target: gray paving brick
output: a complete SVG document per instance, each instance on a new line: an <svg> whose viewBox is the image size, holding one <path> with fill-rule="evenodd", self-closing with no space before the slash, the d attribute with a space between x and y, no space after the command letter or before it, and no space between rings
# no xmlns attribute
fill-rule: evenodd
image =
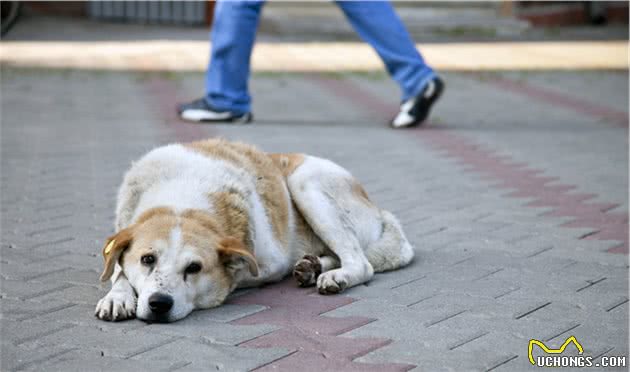
<svg viewBox="0 0 630 372"><path fill-rule="evenodd" d="M260 305L246 305L226 304L219 307L199 312L199 321L206 319L215 322L228 322L250 315L266 309L267 307Z"/></svg>
<svg viewBox="0 0 630 372"><path fill-rule="evenodd" d="M201 311L195 312L182 321L178 322L176 328L169 324L152 324L143 329L147 332L154 332L159 334L184 337L203 340L203 342L216 344L235 345L271 332L279 328L277 326L267 325L262 325L242 326L227 324L225 321L227 312L216 315L212 311ZM257 312L260 309L250 309L247 312L243 309L239 309L238 314L243 316ZM217 317L224 321L216 321Z"/></svg>
<svg viewBox="0 0 630 372"><path fill-rule="evenodd" d="M19 345L37 338L43 335L50 334L72 326L71 325L52 322L48 323L44 323L30 320L24 321L18 321L6 319L3 319L0 323L4 340L13 345Z"/></svg>
<svg viewBox="0 0 630 372"><path fill-rule="evenodd" d="M33 280L51 282L68 283L81 285L82 284L98 284L99 280L100 272L95 270L86 270L80 269L66 268L62 270L52 271L47 273L43 273L34 278L29 279Z"/></svg>
<svg viewBox="0 0 630 372"><path fill-rule="evenodd" d="M219 370L223 369L227 369L235 371L245 371L261 365L266 364L290 353L290 351L279 349L253 349L239 348L232 346L191 342L187 340L179 340L134 356L131 359L138 360L163 361L181 361L187 363L182 369L187 371L210 370L215 369Z"/></svg>
<svg viewBox="0 0 630 372"><path fill-rule="evenodd" d="M187 364L184 362L159 361L145 360L141 361L104 356L99 351L71 350L71 351L57 355L51 357L38 363L27 365L26 371L71 371L82 372L86 370L86 365L89 365L90 371L167 371L177 370Z"/></svg>
<svg viewBox="0 0 630 372"><path fill-rule="evenodd" d="M35 261L26 265L17 265L11 262L1 262L0 265L2 276L8 279L19 280L26 280L33 279L47 275L52 275L62 270L68 270L69 268L66 264L62 264L54 262Z"/></svg>
<svg viewBox="0 0 630 372"><path fill-rule="evenodd" d="M56 262L68 265L69 267L99 272L103 269L103 259L99 251L96 250L90 254L84 254L76 252L70 252L67 254L60 255L55 257ZM95 244L94 246L96 247L100 246ZM97 284L96 282L88 284Z"/></svg>
<svg viewBox="0 0 630 372"><path fill-rule="evenodd" d="M71 352L74 349L54 346L49 346L41 347L35 352L31 350L9 344L2 342L2 358L0 358L0 364L3 371L18 371L32 369L37 369L37 366L41 363L51 359Z"/></svg>
<svg viewBox="0 0 630 372"><path fill-rule="evenodd" d="M2 304L2 311L0 315L5 319L16 320L22 320L29 319L42 314L56 311L74 306L75 305L62 299L57 299L44 303L33 301L26 301L10 299L0 299L0 304Z"/></svg>
<svg viewBox="0 0 630 372"><path fill-rule="evenodd" d="M23 343L22 346L26 348L31 348L49 345L56 345L60 347L76 348L90 350L96 350L102 353L106 356L112 356L122 358L127 358L175 341L177 338L143 331L142 329L131 330L127 330L123 332L114 330L106 331L98 327L80 325L40 337L34 340Z"/></svg>
<svg viewBox="0 0 630 372"><path fill-rule="evenodd" d="M5 280L0 290L0 295L4 298L25 300L26 299L30 299L44 295L48 293L62 290L72 286L69 284L52 283L40 282L42 283L25 282L21 280Z"/></svg>
<svg viewBox="0 0 630 372"><path fill-rule="evenodd" d="M102 290L95 286L85 285L74 285L67 283L61 285L53 290L46 293L42 293L35 297L30 298L34 301L45 302L58 298L62 298L75 304L80 304L93 305L99 301L103 296L104 294Z"/></svg>

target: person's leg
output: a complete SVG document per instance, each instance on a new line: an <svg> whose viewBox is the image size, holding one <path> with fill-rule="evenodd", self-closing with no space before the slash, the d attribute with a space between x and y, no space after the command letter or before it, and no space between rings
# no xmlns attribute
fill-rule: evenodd
<svg viewBox="0 0 630 372"><path fill-rule="evenodd" d="M210 61L206 76L206 102L215 109L237 113L245 113L250 111L251 99L248 92L248 81L250 73L250 58L256 35L260 12L264 1L258 0L254 1L217 1L215 9L211 38L212 44Z"/></svg>
<svg viewBox="0 0 630 372"><path fill-rule="evenodd" d="M401 88L403 101L418 95L429 81L436 76L432 69L427 65L415 47L413 41L390 3L385 1L336 1L360 37L374 48L383 61L389 73Z"/></svg>

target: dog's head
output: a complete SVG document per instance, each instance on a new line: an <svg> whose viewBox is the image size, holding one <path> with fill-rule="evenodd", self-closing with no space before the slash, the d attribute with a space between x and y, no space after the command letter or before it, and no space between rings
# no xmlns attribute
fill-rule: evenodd
<svg viewBox="0 0 630 372"><path fill-rule="evenodd" d="M183 318L195 309L210 308L220 305L235 287L238 279L248 273L253 276L257 276L258 270L256 259L248 250L242 241L227 235L211 216L204 212L191 210L178 214L167 208L155 208L145 213L132 225L120 231L108 239L103 249L105 267L100 279L105 282L112 276L116 263L120 264L123 273L137 293L136 316L141 320L160 322L171 322Z"/></svg>

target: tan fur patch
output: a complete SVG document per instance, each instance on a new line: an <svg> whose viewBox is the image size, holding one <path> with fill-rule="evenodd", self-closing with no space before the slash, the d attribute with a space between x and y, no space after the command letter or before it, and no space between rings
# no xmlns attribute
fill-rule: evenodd
<svg viewBox="0 0 630 372"><path fill-rule="evenodd" d="M208 213L201 210L186 210L181 214L180 223L184 245L195 251L202 261L202 272L212 275L214 284L218 288L222 288L227 291L231 286L231 281L219 256L218 251L224 233L221 228L221 223ZM193 275L192 280L197 280L197 277Z"/></svg>
<svg viewBox="0 0 630 372"><path fill-rule="evenodd" d="M201 259L202 272L211 276L214 288L221 293L220 297L225 297L234 286L234 278L230 268L230 261L227 256L235 258L241 255L245 256L251 266L249 271L257 275L257 265L254 257L241 242L237 243L238 247L243 247L243 251L236 252L226 255L225 246L226 241L239 241L230 235L235 231L222 230L225 227L234 228L232 224L224 224L217 216L223 215L218 212L216 217L202 210L186 210L180 216L180 223L184 245L188 249L192 249ZM191 285L195 285L194 281L199 280L200 276L192 276L190 280L192 280Z"/></svg>
<svg viewBox="0 0 630 372"><path fill-rule="evenodd" d="M157 208L152 208L146 211L140 215L135 223L140 224L156 216L162 215L167 216L175 216L175 213L171 208L167 207L155 207Z"/></svg>
<svg viewBox="0 0 630 372"><path fill-rule="evenodd" d="M170 213L156 212L152 209L142 214L135 225L139 226L135 229L144 233L143 235L153 240L159 239L168 240L171 231L177 224L178 220L177 216L173 211L169 209ZM165 210L169 208L164 208Z"/></svg>
<svg viewBox="0 0 630 372"><path fill-rule="evenodd" d="M109 279L113 273L115 264L119 261L121 255L129 246L133 237L133 227L128 227L120 231L116 234L108 238L102 252L104 260L104 268L100 278L101 281L105 281Z"/></svg>
<svg viewBox="0 0 630 372"><path fill-rule="evenodd" d="M295 234L296 240L301 240L302 244L305 248L308 247L312 247L314 242L313 241L315 236L311 228L308 224L299 210L298 210L293 203L294 216Z"/></svg>
<svg viewBox="0 0 630 372"><path fill-rule="evenodd" d="M206 140L193 142L184 146L212 158L216 158L225 160L237 166L243 167L247 161L240 152L236 152L229 146L231 143L222 139L210 139Z"/></svg>
<svg viewBox="0 0 630 372"><path fill-rule="evenodd" d="M240 260L245 261L251 275L255 277L258 276L259 268L255 256L245 247L241 241L230 237L228 238L222 239L217 250L220 260L229 270L232 265L237 265Z"/></svg>
<svg viewBox="0 0 630 372"><path fill-rule="evenodd" d="M222 228L225 235L235 238L245 244L250 251L253 251L253 243L250 234L250 225L248 208L243 196L234 190L232 191L213 193L209 195L212 204L216 212L215 217Z"/></svg>
<svg viewBox="0 0 630 372"><path fill-rule="evenodd" d="M274 234L283 247L288 248L288 231L289 201L286 190L285 182L283 174L269 156L253 146L241 143L228 142L222 139L210 139L203 141L196 142L186 145L190 149L211 157L227 161L238 167L244 168L256 177L256 190L260 196L271 223Z"/></svg>
<svg viewBox="0 0 630 372"><path fill-rule="evenodd" d="M172 209L164 207L153 208L143 213L133 225L121 230L115 235L109 238L103 252L105 260L105 267L100 280L107 280L113 272L115 263L127 259L138 259L143 252L126 252L123 256L123 252L127 250L128 246L139 237L143 239L153 240L161 238L167 238L171 230L175 226L176 220L176 216Z"/></svg>
<svg viewBox="0 0 630 372"><path fill-rule="evenodd" d="M178 226L181 228L184 244L188 244L205 248L212 246L212 243L224 234L219 222L208 213L202 210L190 209L184 211L179 215L169 208L154 208L142 214L138 220L135 234L148 242L151 242L159 239L168 241L172 230Z"/></svg>
<svg viewBox="0 0 630 372"><path fill-rule="evenodd" d="M204 211L196 209L189 209L184 211L181 215L182 219L182 225L188 225L192 221L194 221L195 230L198 230L199 228L203 228L212 232L218 235L223 235L226 233L221 225L218 220L208 213Z"/></svg>
<svg viewBox="0 0 630 372"><path fill-rule="evenodd" d="M267 154L272 160L277 167L281 170L285 178L289 176L304 162L305 158L304 154L294 153L271 153Z"/></svg>

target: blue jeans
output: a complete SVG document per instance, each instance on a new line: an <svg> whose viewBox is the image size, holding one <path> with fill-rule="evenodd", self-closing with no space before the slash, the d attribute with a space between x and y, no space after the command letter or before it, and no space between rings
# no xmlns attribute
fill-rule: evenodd
<svg viewBox="0 0 630 372"><path fill-rule="evenodd" d="M210 63L206 75L206 101L216 109L229 111L239 114L251 111L251 98L248 92L248 83L250 71L250 58L256 35L260 14L264 1L218 1L215 8L213 28L211 34L212 46ZM435 74L416 49L410 36L389 2L373 1L360 2L354 1L338 1L337 3L359 36L373 47L383 61L388 72L401 88L403 101L418 94Z"/></svg>

